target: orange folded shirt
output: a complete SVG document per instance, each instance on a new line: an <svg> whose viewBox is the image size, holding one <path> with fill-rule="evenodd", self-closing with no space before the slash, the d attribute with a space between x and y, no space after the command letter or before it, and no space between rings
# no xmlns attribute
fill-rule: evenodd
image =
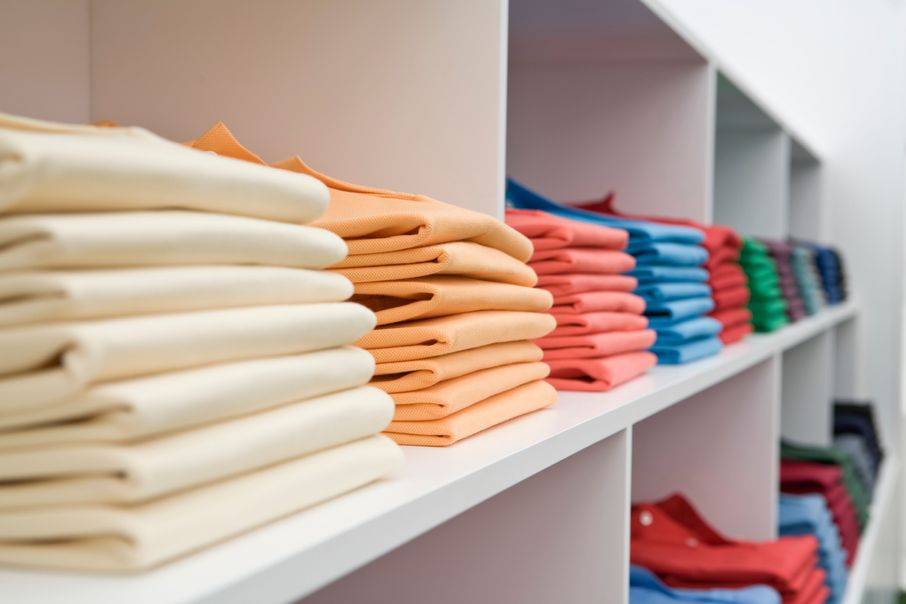
<svg viewBox="0 0 906 604"><path fill-rule="evenodd" d="M619 274L628 272L634 268L636 263L634 257L623 251L576 248L564 248L555 250L536 251L531 257L530 265L539 276L552 274L575 273ZM313 225L318 226L315 221Z"/></svg>
<svg viewBox="0 0 906 604"><path fill-rule="evenodd" d="M395 251L445 242L468 240L498 249L522 261L527 261L533 251L530 240L491 216L438 201L428 197L356 185L337 180L316 172L296 156L272 165L276 168L307 174L323 182L329 188L330 200L327 211L314 225L326 228L347 240L350 255ZM224 124L219 123L189 145L195 148L258 163L264 163L258 156L243 147Z"/></svg>
<svg viewBox="0 0 906 604"><path fill-rule="evenodd" d="M606 391L644 374L657 363L657 356L649 352L634 352L601 358L552 360L548 361L552 373L547 381L558 390L581 391Z"/></svg>
<svg viewBox="0 0 906 604"><path fill-rule="evenodd" d="M645 302L643 298L634 294L623 292L586 292L567 296L555 296L551 313L555 315L564 314L576 314L602 311L615 312L623 312L641 314L645 311Z"/></svg>
<svg viewBox="0 0 906 604"><path fill-rule="evenodd" d="M378 363L428 358L502 342L537 339L549 333L557 324L550 314L512 311L477 311L468 313L415 321L401 325L379 327L360 339L357 344L370 352Z"/></svg>
<svg viewBox="0 0 906 604"><path fill-rule="evenodd" d="M490 368L513 364L538 362L542 360L543 352L537 345L527 341L498 343L432 358L408 361L377 363L374 377L370 385L391 393L414 391L430 387L437 383Z"/></svg>
<svg viewBox="0 0 906 604"><path fill-rule="evenodd" d="M446 446L512 419L552 405L556 400L556 390L549 384L544 381L535 381L491 397L444 418L428 421L392 421L384 433L401 445Z"/></svg>
<svg viewBox="0 0 906 604"><path fill-rule="evenodd" d="M646 350L654 344L656 337L656 332L651 329L631 332L615 332L578 336L551 338L545 338L535 341L544 351L544 360L592 358Z"/></svg>
<svg viewBox="0 0 906 604"><path fill-rule="evenodd" d="M629 238L626 230L561 218L545 212L536 210L506 209L505 222L531 239L535 250L548 250L569 247L588 247L621 250L627 246Z"/></svg>
<svg viewBox="0 0 906 604"><path fill-rule="evenodd" d="M636 278L626 275L574 274L543 275L538 277L538 286L550 292L555 296L560 296L595 291L618 291L631 292L636 289L638 282Z"/></svg>
<svg viewBox="0 0 906 604"><path fill-rule="evenodd" d="M643 330L648 327L648 318L643 315L631 313L609 312L596 312L583 314L558 314L554 315L557 322L557 328L546 337L576 336L615 331L634 331Z"/></svg>
<svg viewBox="0 0 906 604"><path fill-rule="evenodd" d="M351 300L367 307L376 313L378 326L407 320L427 318L484 310L499 310L541 312L550 309L553 297L543 289L457 277L436 276L409 280L355 284L355 293Z"/></svg>
<svg viewBox="0 0 906 604"><path fill-rule="evenodd" d="M544 362L533 362L507 365L486 369L441 382L433 386L414 392L398 393L391 395L397 405L393 419L397 421L424 421L445 417L486 399L525 384L546 378L551 370Z"/></svg>
<svg viewBox="0 0 906 604"><path fill-rule="evenodd" d="M531 287L537 283L537 275L528 265L496 249L469 242L453 242L394 252L350 256L331 267L332 271L344 275L354 283L408 279L437 275L456 275Z"/></svg>

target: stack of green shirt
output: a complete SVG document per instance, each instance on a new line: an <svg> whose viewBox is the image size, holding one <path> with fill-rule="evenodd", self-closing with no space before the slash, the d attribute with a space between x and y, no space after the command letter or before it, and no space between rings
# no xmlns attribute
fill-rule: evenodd
<svg viewBox="0 0 906 604"><path fill-rule="evenodd" d="M813 462L837 466L841 468L843 484L856 509L860 526L864 528L868 520L868 510L870 502L870 495L865 484L861 480L853 461L849 454L834 446L827 447L813 446L783 442L781 446L781 457L787 459Z"/></svg>
<svg viewBox="0 0 906 604"><path fill-rule="evenodd" d="M775 262L770 256L766 247L756 239L746 238L741 251L740 263L747 276L751 296L749 307L753 316L752 320L755 330L761 332L772 332L788 324L787 305L781 291Z"/></svg>
<svg viewBox="0 0 906 604"><path fill-rule="evenodd" d="M791 266L800 290L807 314L812 316L825 307L825 301L820 279L815 267L814 252L810 249L802 245L794 245L791 256Z"/></svg>

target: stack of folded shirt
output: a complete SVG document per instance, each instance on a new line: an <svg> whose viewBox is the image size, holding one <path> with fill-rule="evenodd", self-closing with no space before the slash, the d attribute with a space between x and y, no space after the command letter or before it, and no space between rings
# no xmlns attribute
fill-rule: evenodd
<svg viewBox="0 0 906 604"><path fill-rule="evenodd" d="M842 602L847 580L846 556L840 541L840 536L830 511L824 499L819 495L799 495L781 494L779 500L778 519L778 530L780 535L814 535L819 543L819 564L825 572L827 586L831 593L828 602L834 604Z"/></svg>
<svg viewBox="0 0 906 604"><path fill-rule="evenodd" d="M762 239L761 241L774 261L780 289L787 306L787 315L792 323L798 321L806 316L806 308L791 263L792 248L787 242Z"/></svg>
<svg viewBox="0 0 906 604"><path fill-rule="evenodd" d="M790 262L805 308L806 315L812 316L825 307L825 299L820 277L818 274L812 249L802 244L793 244Z"/></svg>
<svg viewBox="0 0 906 604"><path fill-rule="evenodd" d="M668 587L652 572L640 566L630 565L629 604L667 604L677 602L687 602L707 604L781 604L781 599L777 591L765 585L756 585L734 589L713 588L709 589L689 589Z"/></svg>
<svg viewBox="0 0 906 604"><path fill-rule="evenodd" d="M403 459L397 445L379 434L391 419L393 403L383 391L367 387L375 363L367 352L349 346L374 327L374 313L360 305L346 302L353 290L347 279L321 270L346 256L344 241L328 231L298 224L315 220L327 207L327 189L315 180L187 149L138 129L100 129L0 117L0 344L0 562L84 569L134 569L152 566L364 485L391 472Z"/></svg>
<svg viewBox="0 0 906 604"><path fill-rule="evenodd" d="M542 211L509 209L506 215L507 223L532 241L535 250L530 265L540 277L538 287L552 293L554 306L551 310L558 326L551 334L535 342L544 350L544 360L551 368L550 383L560 390L604 391L643 374L657 362L656 355L646 351L654 341L655 333L647 329L648 321L643 315L644 301L632 293L638 280L624 274L635 266L635 259L624 251L628 242L628 233L624 230L566 219Z"/></svg>
<svg viewBox="0 0 906 604"><path fill-rule="evenodd" d="M666 217L651 217L631 215L615 210L613 193L598 202L583 203L579 205L582 209L627 219L648 220L660 223L689 226L701 230L705 239L700 243L708 252L708 259L704 266L709 272L708 283L714 303L714 308L710 316L721 323L720 339L725 344L733 343L744 338L752 332L751 313L747 307L750 297L745 274L739 263L740 252L743 242L739 234L729 227L718 225L703 225L693 221Z"/></svg>
<svg viewBox="0 0 906 604"><path fill-rule="evenodd" d="M749 304L754 328L759 332L771 332L789 324L789 318L787 314L787 305L781 290L775 262L770 256L765 245L752 238L746 238L741 249L740 262L746 274L751 297Z"/></svg>
<svg viewBox="0 0 906 604"><path fill-rule="evenodd" d="M708 253L700 244L704 237L700 230L686 226L662 224L647 221L631 220L560 204L549 200L508 179L507 188L507 200L510 205L517 208L542 210L562 217L621 229L629 232L629 244L626 250L636 258L636 266L630 274L638 279L637 293L646 301L645 313L649 318L649 324L657 333L657 341L651 349L657 356L660 363L671 364L684 363L715 354L723 347L718 337L721 327L719 322L704 316L713 310L713 304L707 284L708 272L700 266L708 260Z"/></svg>
<svg viewBox="0 0 906 604"><path fill-rule="evenodd" d="M541 360L540 350L529 341L546 336L556 325L548 312L552 302L550 293L534 288L537 276L526 263L532 255L531 241L493 217L421 196L349 184L315 172L297 156L273 165L283 174L296 172L326 184L331 199L324 215L313 223L342 237L348 245L350 257L332 266L355 283L354 300L376 311L378 327L358 341L377 361L373 385L392 394L397 406L386 434L402 445L446 446L521 415L552 405L557 393L545 380L550 370ZM241 146L223 124L217 125L191 144L197 148L261 163L259 158Z"/></svg>
<svg viewBox="0 0 906 604"><path fill-rule="evenodd" d="M858 513L844 484L842 471L839 466L828 465L814 462L787 460L781 461L780 476L780 485L782 493L795 494L816 494L822 497L830 511L839 534L841 543L846 553L846 563L851 566L857 553L860 530Z"/></svg>
<svg viewBox="0 0 906 604"><path fill-rule="evenodd" d="M824 291L827 304L836 304L846 300L847 294L845 272L841 254L834 248L814 243L805 243L811 247L815 255L815 264L819 273Z"/></svg>
<svg viewBox="0 0 906 604"><path fill-rule="evenodd" d="M868 475L869 493L872 493L884 456L874 417L873 405L869 402L843 401L835 401L833 421L834 443L839 449L847 451L856 465L866 469L861 471Z"/></svg>
<svg viewBox="0 0 906 604"><path fill-rule="evenodd" d="M824 603L830 591L825 586L825 572L818 567L818 543L814 536L784 536L774 541L754 542L731 540L711 528L686 499L678 494L656 503L638 504L632 506L630 559L632 563L649 569L668 585L675 587L698 588L737 588L763 584L775 590L781 595L783 603Z"/></svg>

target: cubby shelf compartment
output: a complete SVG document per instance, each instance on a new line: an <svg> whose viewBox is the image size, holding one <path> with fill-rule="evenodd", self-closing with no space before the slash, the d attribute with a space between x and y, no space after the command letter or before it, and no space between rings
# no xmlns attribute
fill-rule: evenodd
<svg viewBox="0 0 906 604"><path fill-rule="evenodd" d="M406 465L401 475L269 525L146 574L131 576L100 576L22 571L0 571L0 601L27 604L31 602L75 604L114 601L162 604L182 602L286 602L304 596L570 456L755 365L854 317L859 309L850 301L773 334L752 336L744 342L728 347L718 356L684 366L655 368L647 375L606 394L562 393L556 407L527 416L448 449L406 448Z"/></svg>

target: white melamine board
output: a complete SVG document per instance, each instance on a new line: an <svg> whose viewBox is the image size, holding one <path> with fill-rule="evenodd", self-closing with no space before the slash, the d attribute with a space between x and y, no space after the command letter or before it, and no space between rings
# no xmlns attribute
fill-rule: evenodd
<svg viewBox="0 0 906 604"><path fill-rule="evenodd" d="M779 129L741 126L723 127L718 122L715 150L714 222L730 226L745 235L782 239L787 236L790 158L790 138Z"/></svg>
<svg viewBox="0 0 906 604"><path fill-rule="evenodd" d="M616 192L617 207L626 211L708 220L711 212L711 159L713 152L713 70L702 62L640 61L555 64L522 63L511 51L508 96L507 173L559 201L580 201L598 199L610 191Z"/></svg>
<svg viewBox="0 0 906 604"><path fill-rule="evenodd" d="M791 165L790 182L789 217L789 236L822 242L827 242L829 238L831 221L829 204L823 203L822 168L819 163L805 159L798 159L794 157Z"/></svg>
<svg viewBox="0 0 906 604"><path fill-rule="evenodd" d="M524 604L587 604L590 600L604 604L623 604L627 598L626 579L628 568L629 435L625 430L570 457L490 499L303 600L307 604L370 604L375 602L451 604L486 604L509 602Z"/></svg>
<svg viewBox="0 0 906 604"><path fill-rule="evenodd" d="M505 0L465 0L456 2L275 0L197 0L190 3L94 0L92 15L92 117L143 126L175 140L193 139L219 119L226 122L243 143L271 162L298 153L312 166L336 178L374 186L423 193L462 206L496 214L502 212L506 6Z"/></svg>
<svg viewBox="0 0 906 604"><path fill-rule="evenodd" d="M784 352L782 368L782 399L781 430L782 436L792 441L823 446L831 445L832 425L833 372L835 360L834 351L834 330L828 330Z"/></svg>
<svg viewBox="0 0 906 604"><path fill-rule="evenodd" d="M89 77L90 59L89 0L0 0L0 103L0 112L64 122L84 123L90 119Z"/></svg>
<svg viewBox="0 0 906 604"><path fill-rule="evenodd" d="M690 500L717 529L736 538L760 540L775 538L778 473L778 420L780 389L779 357L775 355L757 365L635 425L633 431L632 500L637 501L657 500L676 492L684 493Z"/></svg>

